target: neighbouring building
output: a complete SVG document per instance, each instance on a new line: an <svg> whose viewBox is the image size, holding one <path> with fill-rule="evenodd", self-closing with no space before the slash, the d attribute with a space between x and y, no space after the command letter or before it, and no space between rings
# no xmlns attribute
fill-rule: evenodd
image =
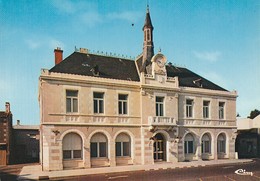
<svg viewBox="0 0 260 181"><path fill-rule="evenodd" d="M39 162L39 125L22 125L19 120L17 120L17 124L13 126L13 131L14 145L14 162L17 163L32 163Z"/></svg>
<svg viewBox="0 0 260 181"><path fill-rule="evenodd" d="M29 125L20 125L20 121L17 121L17 125L12 126L12 114L10 108L10 103L7 101L5 105L6 109L5 111L0 111L0 165L8 165L13 164L28 163L39 162L39 126Z"/></svg>
<svg viewBox="0 0 260 181"><path fill-rule="evenodd" d="M85 168L124 165L153 164L159 162L169 162L173 164L184 161L222 159L235 159L236 119L236 101L237 95L236 91L229 91L217 85L186 68L174 66L170 63L166 64L167 58L160 52L154 54L153 28L148 8L143 29L144 36L142 53L134 60L122 57L115 57L111 54L105 54L92 53L87 49L82 48L74 52L63 60L63 52L60 48L54 49L55 59L55 66L49 70L42 69L39 81L40 129L40 159L44 171L78 168Z"/></svg>
<svg viewBox="0 0 260 181"><path fill-rule="evenodd" d="M0 111L0 165L7 165L11 163L12 163L13 144L12 129L12 114L10 108L10 103L8 102L6 102L5 106L6 110L4 111Z"/></svg>
<svg viewBox="0 0 260 181"><path fill-rule="evenodd" d="M260 158L260 115L259 115L253 119L247 118L241 118L237 120L237 132L236 146L236 150L238 153L238 157L241 158L256 158L256 157Z"/></svg>

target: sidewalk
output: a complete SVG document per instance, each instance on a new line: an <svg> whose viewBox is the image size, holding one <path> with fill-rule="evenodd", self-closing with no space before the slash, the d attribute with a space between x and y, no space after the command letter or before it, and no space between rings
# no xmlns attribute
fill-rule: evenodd
<svg viewBox="0 0 260 181"><path fill-rule="evenodd" d="M131 165L127 166L107 167L98 168L78 169L71 170L53 171L48 172L44 171L41 171L41 169L40 165L26 166L24 166L18 178L18 180L38 180L42 178L48 179L54 179L67 177L78 176L89 175L93 174L114 173L119 172L140 171L145 171L163 169L185 168L192 167L207 166L211 165L224 164L243 163L253 161L250 159L234 159L230 160L222 160L200 161L185 162L169 163L159 163L148 165Z"/></svg>

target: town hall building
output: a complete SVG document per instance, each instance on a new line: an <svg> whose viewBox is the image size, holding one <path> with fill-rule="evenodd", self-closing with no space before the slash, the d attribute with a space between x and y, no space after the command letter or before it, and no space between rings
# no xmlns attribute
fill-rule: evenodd
<svg viewBox="0 0 260 181"><path fill-rule="evenodd" d="M79 168L108 167L115 167L119 165L135 165L156 164L162 162L166 162L178 165L178 162L202 160L235 159L236 119L236 101L237 95L236 91L229 91L198 75L187 68L179 67L167 62L167 57L161 52L154 52L153 27L149 11L147 7L145 22L143 28L144 37L142 54L134 60L91 52L87 49L82 48L63 59L63 52L60 48L54 49L55 59L55 66L48 70L42 69L39 82L40 128L40 158L43 170L47 171Z"/></svg>

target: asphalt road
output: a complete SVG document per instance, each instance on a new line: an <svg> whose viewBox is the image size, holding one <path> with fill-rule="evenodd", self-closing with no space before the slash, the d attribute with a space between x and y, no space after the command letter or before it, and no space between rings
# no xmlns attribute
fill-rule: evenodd
<svg viewBox="0 0 260 181"><path fill-rule="evenodd" d="M182 168L162 170L143 171L131 172L125 172L110 174L105 174L84 176L65 179L61 180L68 181L122 181L120 180L127 181L186 181L244 181L260 181L260 159L254 159L254 161L249 163L229 164L213 166L198 167L190 168ZM254 174L252 175L239 175L234 172L242 168L241 172L247 172L247 174Z"/></svg>
<svg viewBox="0 0 260 181"><path fill-rule="evenodd" d="M28 164L18 164L16 165L0 166L0 181L15 181L17 177L21 171L22 167Z"/></svg>

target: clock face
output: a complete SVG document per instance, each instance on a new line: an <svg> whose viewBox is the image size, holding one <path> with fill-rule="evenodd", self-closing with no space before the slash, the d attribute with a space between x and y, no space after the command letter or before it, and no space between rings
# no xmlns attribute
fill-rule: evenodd
<svg viewBox="0 0 260 181"><path fill-rule="evenodd" d="M158 57L156 60L157 65L162 68L163 66L164 68L165 62L164 60L163 57Z"/></svg>

